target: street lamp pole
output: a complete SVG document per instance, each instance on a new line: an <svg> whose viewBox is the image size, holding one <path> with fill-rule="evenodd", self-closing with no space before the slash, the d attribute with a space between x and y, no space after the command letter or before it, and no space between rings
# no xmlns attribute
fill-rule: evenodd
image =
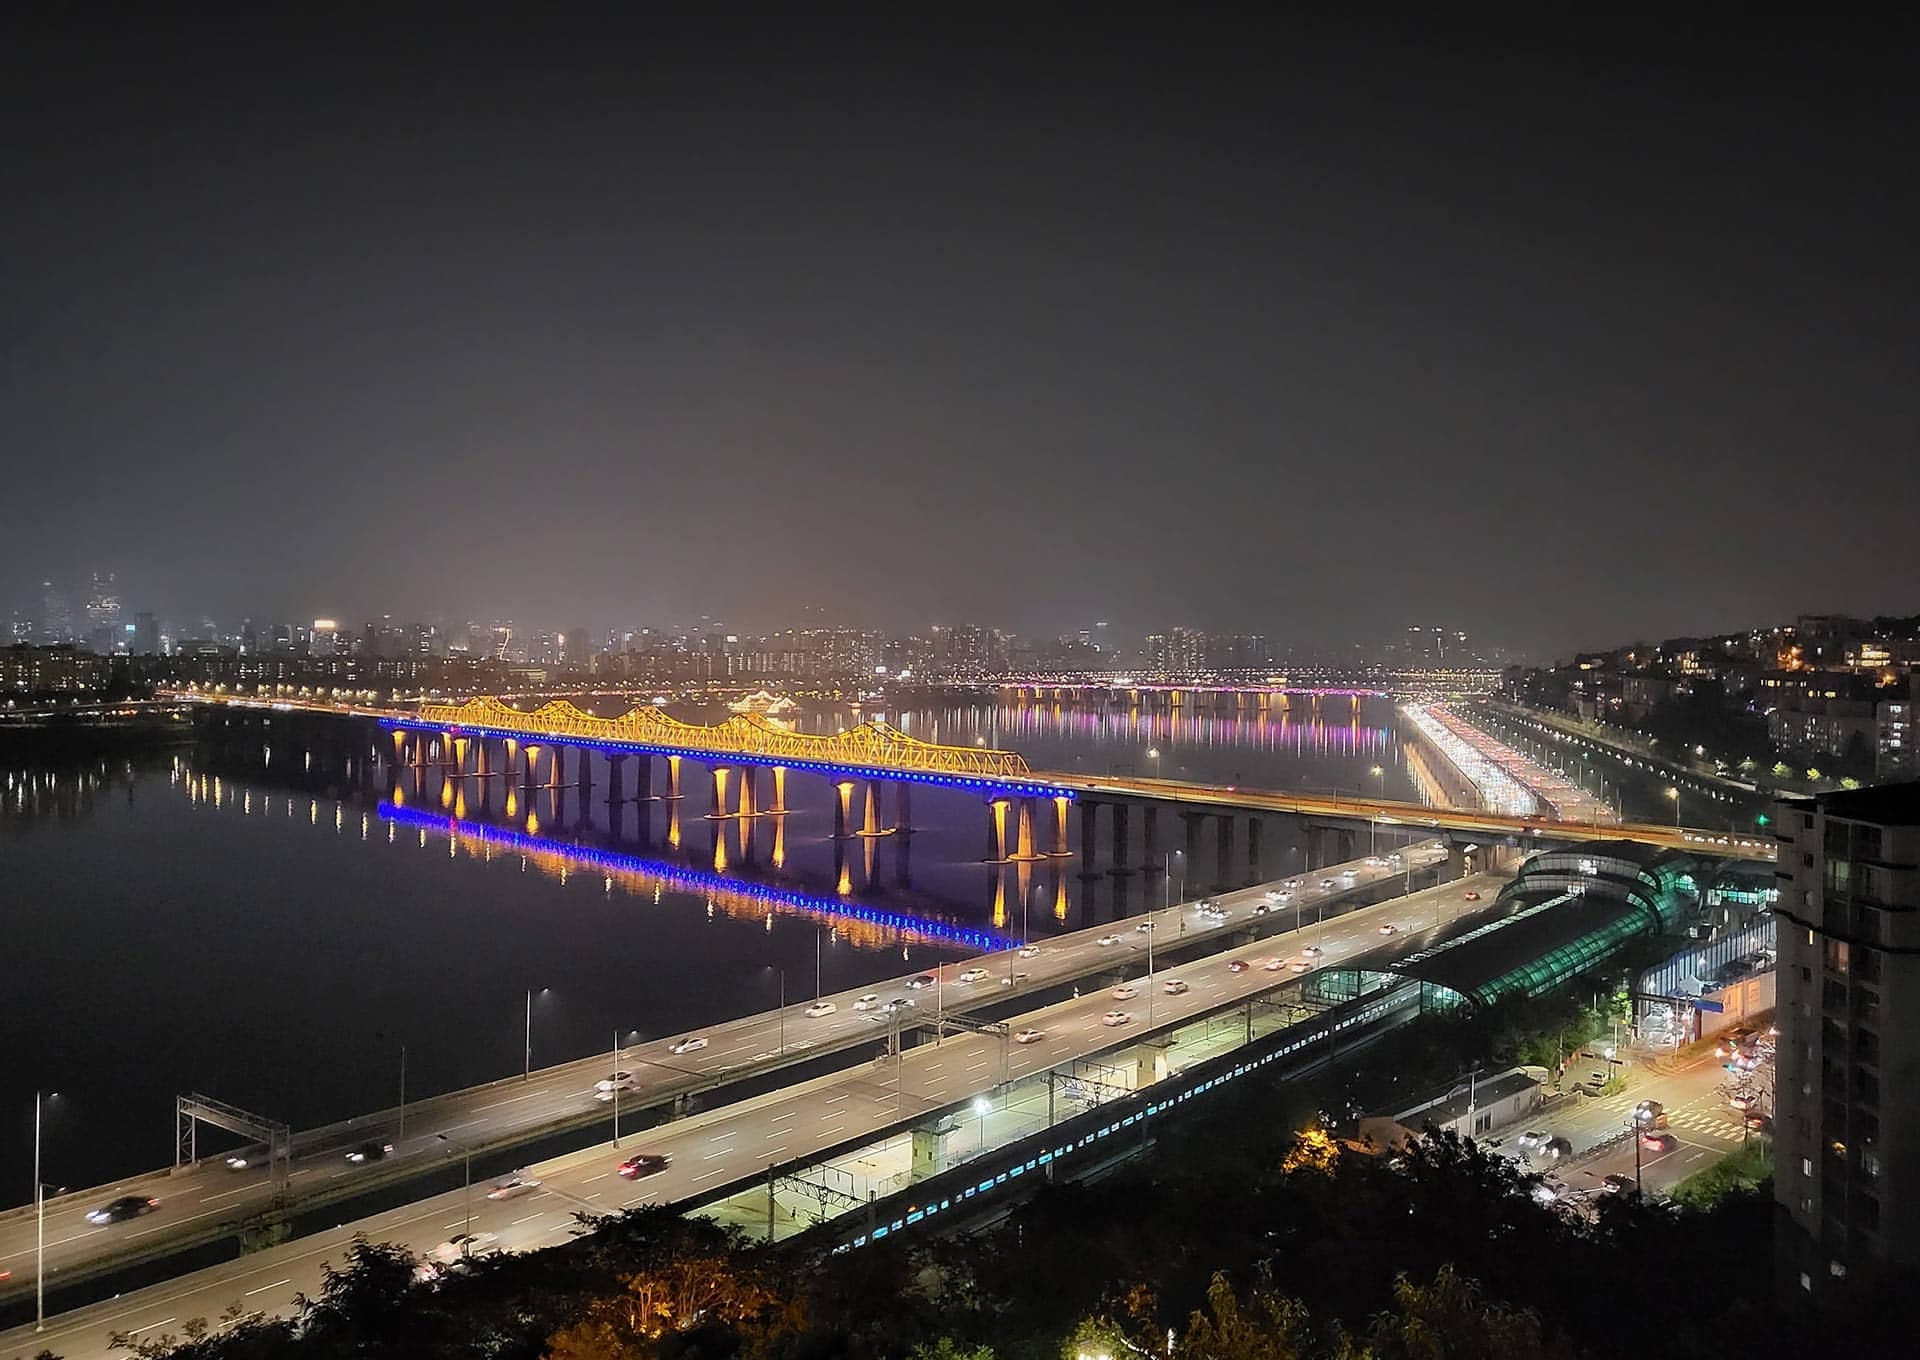
<svg viewBox="0 0 1920 1360"><path fill-rule="evenodd" d="M35 1091L34 1146L34 1191L36 1218L36 1332L44 1331L44 1183L42 1177L41 1151L42 1117L42 1093Z"/></svg>
<svg viewBox="0 0 1920 1360"><path fill-rule="evenodd" d="M439 1140L460 1148L463 1154L464 1170L463 1202L464 1220L463 1232L471 1237L471 1153L470 1146L463 1142L457 1142L444 1132L435 1135Z"/></svg>
<svg viewBox="0 0 1920 1360"><path fill-rule="evenodd" d="M532 991L529 987L526 993L525 1024L525 1036L523 1048L523 1081L530 1080L531 1052L531 1013Z"/></svg>

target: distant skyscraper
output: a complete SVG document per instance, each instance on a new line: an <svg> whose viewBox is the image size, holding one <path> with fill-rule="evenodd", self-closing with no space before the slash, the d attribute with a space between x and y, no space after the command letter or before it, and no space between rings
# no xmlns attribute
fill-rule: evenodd
<svg viewBox="0 0 1920 1360"><path fill-rule="evenodd" d="M15 612L11 619L8 641L14 644L26 644L32 642L35 634L35 622L28 616Z"/></svg>
<svg viewBox="0 0 1920 1360"><path fill-rule="evenodd" d="M43 612L42 619L42 635L46 641L54 643L70 642L73 637L73 620L66 597L49 581L44 581L42 587Z"/></svg>
<svg viewBox="0 0 1920 1360"><path fill-rule="evenodd" d="M89 631L115 628L121 622L121 606L115 573L95 571L92 575L86 614Z"/></svg>
<svg viewBox="0 0 1920 1360"><path fill-rule="evenodd" d="M136 614L132 644L133 653L144 655L157 655L161 652L160 635L157 618L152 612L142 611Z"/></svg>

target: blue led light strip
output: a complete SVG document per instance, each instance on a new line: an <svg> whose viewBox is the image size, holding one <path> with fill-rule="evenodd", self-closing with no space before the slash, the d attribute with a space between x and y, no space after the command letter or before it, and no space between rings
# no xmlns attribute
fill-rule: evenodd
<svg viewBox="0 0 1920 1360"><path fill-rule="evenodd" d="M657 879L667 888L696 895L721 893L753 899L768 906L817 916L855 921L990 953L1013 947L1018 942L988 930L957 926L927 918L847 904L837 900L665 862L531 835L513 830L381 802L377 808L380 818L449 835L466 837L518 851L559 855L589 869L634 873Z"/></svg>

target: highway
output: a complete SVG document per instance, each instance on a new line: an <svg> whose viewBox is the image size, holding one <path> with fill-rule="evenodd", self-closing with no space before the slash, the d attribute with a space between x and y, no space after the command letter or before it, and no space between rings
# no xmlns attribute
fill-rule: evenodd
<svg viewBox="0 0 1920 1360"><path fill-rule="evenodd" d="M1583 823L1563 822L1542 816L1518 817L1466 808L1441 808L1356 796L1301 794L1251 789L1233 785L1208 785L1146 777L1096 776L1083 773L1035 771L1034 778L1087 795L1111 794L1177 805L1264 812L1360 822L1372 820L1383 826L1474 833L1489 837L1557 840L1617 839L1643 842L1661 847L1734 858L1773 861L1778 849L1771 838L1668 825L1612 822Z"/></svg>
<svg viewBox="0 0 1920 1360"><path fill-rule="evenodd" d="M1146 976L1147 951L1143 933L1121 926L1129 938L1101 948L1105 966L1138 982L1134 998L1115 998L1109 985L1010 1019L1009 1030L1036 1029L1042 1037L1024 1046L995 1033L962 1033L625 1137L530 1167L524 1174L542 1183L528 1194L495 1202L484 1197L489 1185L448 1192L61 1315L37 1335L30 1326L0 1335L0 1358L28 1357L44 1347L72 1360L110 1356L109 1337L119 1331L150 1337L178 1330L193 1317L216 1321L233 1305L243 1314L288 1311L297 1292L314 1292L326 1261L338 1261L356 1233L424 1255L467 1228L496 1235L501 1250L529 1250L563 1241L575 1230L574 1214L702 1198L763 1176L769 1167L806 1163L832 1151L865 1143L899 1124L963 1105L1004 1083L1134 1043L1151 1029L1172 1027L1310 975L1290 968L1309 944L1322 951L1309 968L1325 967L1377 947L1383 925L1407 933L1431 926L1438 914L1461 911L1470 888L1492 901L1501 878L1484 874L1364 908L1293 930L1291 910L1261 917L1283 933ZM669 1155L668 1170L635 1183L614 1172L621 1159L638 1152ZM1158 933L1198 927L1198 908L1185 904L1153 914ZM1226 930L1246 926L1256 889L1220 899L1232 914ZM1121 1026L1104 1025L1101 1017L1113 1008L1133 1017ZM1164 990L1170 978L1188 984L1178 995ZM139 1219L106 1232L139 1231ZM436 1157L448 1157L448 1144L436 1143ZM1234 959L1248 963L1244 973L1230 970ZM872 1024L875 1039L892 1027Z"/></svg>
<svg viewBox="0 0 1920 1360"><path fill-rule="evenodd" d="M627 1115L850 1047L883 1042L888 1028L884 1011L855 1009L861 995L911 1000L913 1021L929 1026L941 1011L963 1013L1113 969L1146 949L1130 918L1044 940L1030 958L1013 949L953 962L935 971L933 986L910 988L915 973L826 997L836 1008L824 1017L806 1016L809 999L684 1035L583 1058L496 1083L408 1103L403 1137L397 1109L377 1112L294 1136L289 1185L296 1209L316 1208L435 1169L447 1146L441 1134L480 1151L512 1146L552 1132L603 1122L611 1129L614 1102L600 1100L594 1084L618 1070L632 1075L618 1102ZM239 1224L273 1209L273 1188L264 1167L230 1171L221 1155L208 1155L195 1167L154 1171L49 1199L46 1209L45 1260L50 1288L225 1237ZM1221 895L1234 917L1218 923L1187 902L1168 914L1156 936L1168 948L1212 941L1221 945L1254 922L1251 909L1270 884ZM12 1272L0 1286L0 1301L30 1296L34 1284L35 1222L31 1203L0 1213L0 1271ZM1324 910L1400 874L1357 861L1317 872L1301 889L1300 904ZM86 1213L124 1195L159 1199L158 1210L130 1222L97 1226ZM351 1164L345 1154L366 1142L393 1147L378 1161ZM1414 845L1416 866L1445 857L1437 844ZM1355 883L1324 892L1317 884L1352 868ZM964 985L957 979L970 968L987 969L987 979ZM672 1051L686 1037L705 1041L693 1051ZM1118 934L1121 944L1099 943Z"/></svg>

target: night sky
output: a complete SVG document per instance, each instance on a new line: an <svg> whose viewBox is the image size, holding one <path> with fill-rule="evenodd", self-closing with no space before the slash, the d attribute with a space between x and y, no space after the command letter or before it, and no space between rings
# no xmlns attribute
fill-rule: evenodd
<svg viewBox="0 0 1920 1360"><path fill-rule="evenodd" d="M1876 31L1851 48L1596 22L1567 33L1402 31L1365 40L1190 22L1048 24L957 6L948 32L800 8L663 7L619 30L587 11L524 10L525 26L479 31L458 20L200 23L147 9L16 4L0 24L0 608L38 609L38 581L116 568L126 603L181 619L393 615L658 626L711 613L744 631L813 618L899 630L964 619L1048 635L1108 618L1124 633L1183 623L1311 646L1392 638L1413 623L1447 625L1542 658L1572 646L1739 627L1804 611L1920 609L1911 538L1919 496L1914 35Z"/></svg>

